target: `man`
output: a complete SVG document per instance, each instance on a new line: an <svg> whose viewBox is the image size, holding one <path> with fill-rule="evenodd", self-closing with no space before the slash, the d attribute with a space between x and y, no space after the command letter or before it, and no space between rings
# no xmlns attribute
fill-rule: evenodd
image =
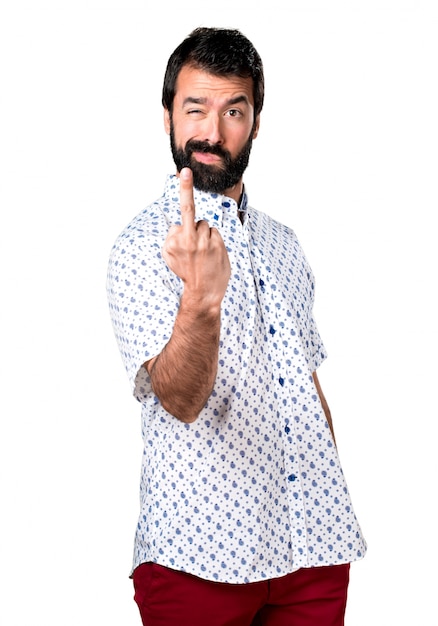
<svg viewBox="0 0 438 626"><path fill-rule="evenodd" d="M249 206L242 178L248 162L251 146L259 131L264 89L262 61L251 43L237 30L198 28L185 39L169 58L163 89L164 121L178 173L167 178L165 195L138 215L118 238L111 254L108 277L110 311L119 345L135 396L141 404L144 448L141 482L141 508L136 534L132 575L136 599L144 625L210 626L293 625L340 626L344 621L350 562L364 557L366 546L354 513L337 455L330 414L315 371L326 356L312 315L314 277L293 231Z"/></svg>

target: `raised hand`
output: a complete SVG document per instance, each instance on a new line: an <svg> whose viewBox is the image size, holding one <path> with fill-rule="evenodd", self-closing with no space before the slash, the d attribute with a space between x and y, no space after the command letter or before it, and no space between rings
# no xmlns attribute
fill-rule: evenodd
<svg viewBox="0 0 438 626"><path fill-rule="evenodd" d="M158 356L152 358L145 365L150 375L154 392L167 412L184 422L194 422L207 401L214 386L217 370L221 320L220 306L230 277L230 263L224 243L218 229L209 227L206 221L195 222L195 213L192 171L185 167L180 174L180 195L182 224L171 227L163 247L163 256L170 269L181 278L184 284L184 289L170 340Z"/></svg>
<svg viewBox="0 0 438 626"><path fill-rule="evenodd" d="M216 228L210 228L207 221L202 220L195 223L195 209L193 193L193 177L190 168L182 168L180 175L180 201L182 224L171 227L163 247L163 256L170 269L184 281L184 299L206 308L220 306L230 277L230 265L228 255L222 237Z"/></svg>

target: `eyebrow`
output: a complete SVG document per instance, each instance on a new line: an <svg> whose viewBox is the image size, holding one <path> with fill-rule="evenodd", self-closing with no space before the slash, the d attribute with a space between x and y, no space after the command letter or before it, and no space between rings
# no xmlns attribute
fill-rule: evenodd
<svg viewBox="0 0 438 626"><path fill-rule="evenodd" d="M244 95L240 95L226 101L224 106L229 106L237 104L242 102L246 104L250 104L248 98ZM185 98L183 102L183 107L187 104L206 104L208 100L207 98L201 97L198 98L189 96Z"/></svg>

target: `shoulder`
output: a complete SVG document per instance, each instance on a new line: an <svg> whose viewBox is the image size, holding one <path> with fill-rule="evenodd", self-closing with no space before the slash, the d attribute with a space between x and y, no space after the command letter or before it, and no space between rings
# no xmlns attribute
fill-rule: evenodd
<svg viewBox="0 0 438 626"><path fill-rule="evenodd" d="M126 248L152 246L156 245L161 246L167 234L170 225L175 217L171 214L175 211L164 196L145 208L132 219L116 238L112 248L111 255L115 254L118 250Z"/></svg>
<svg viewBox="0 0 438 626"><path fill-rule="evenodd" d="M283 273L284 267L289 272L299 275L310 283L313 289L314 278L312 270L305 253L295 232L292 228L282 223L263 212L250 208L249 219L252 245L256 247L264 256L269 262L271 269L275 268L279 273ZM287 272L284 272L283 278L287 276Z"/></svg>
<svg viewBox="0 0 438 626"><path fill-rule="evenodd" d="M132 238L140 239L150 235L158 234L162 228L166 228L167 224L166 214L163 210L163 204L162 200L158 200L145 208L130 221L117 238L115 244L128 240Z"/></svg>
<svg viewBox="0 0 438 626"><path fill-rule="evenodd" d="M293 229L272 217L266 213L248 206L249 225L252 232L261 235L270 240L276 240L284 242L293 243L299 245L297 237Z"/></svg>

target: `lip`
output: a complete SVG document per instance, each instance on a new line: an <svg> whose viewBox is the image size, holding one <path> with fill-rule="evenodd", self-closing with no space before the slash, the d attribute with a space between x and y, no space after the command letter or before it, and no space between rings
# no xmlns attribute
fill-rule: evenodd
<svg viewBox="0 0 438 626"><path fill-rule="evenodd" d="M203 163L206 164L214 164L221 163L223 159L219 156L211 153L197 152L193 152L192 156L198 161Z"/></svg>

